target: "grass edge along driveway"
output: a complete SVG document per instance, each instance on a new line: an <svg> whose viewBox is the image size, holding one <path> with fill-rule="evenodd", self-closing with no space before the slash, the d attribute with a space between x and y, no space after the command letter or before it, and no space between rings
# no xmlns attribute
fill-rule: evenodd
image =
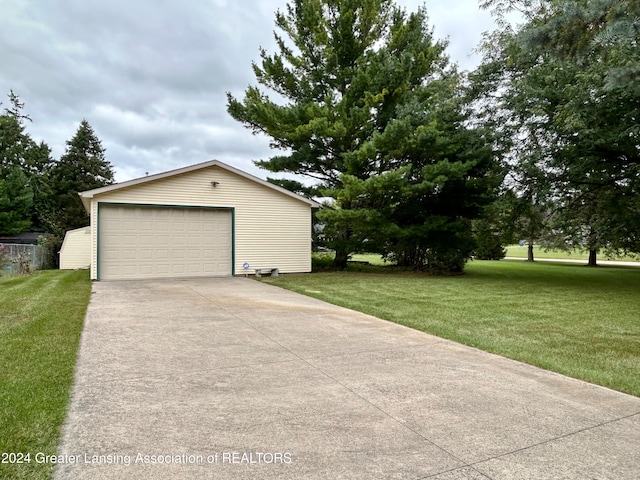
<svg viewBox="0 0 640 480"><path fill-rule="evenodd" d="M286 275L262 279L268 283L484 350L546 369L634 395L640 396L640 268L608 267L591 268L579 265L543 264L504 260L496 262L475 261L468 264L465 275L446 277L432 277L416 273L399 271L391 267L371 267L355 271Z"/></svg>
<svg viewBox="0 0 640 480"><path fill-rule="evenodd" d="M39 452L49 455L56 454L61 427L64 421L71 388L81 332L91 291L91 284L88 271L51 271L38 272L30 276L0 278L0 390L0 454L19 454L12 457L5 455L7 463L0 463L0 478L23 479L46 479L52 477L53 464L36 462L35 455ZM30 454L29 461L20 455ZM15 463L22 458L23 463Z"/></svg>

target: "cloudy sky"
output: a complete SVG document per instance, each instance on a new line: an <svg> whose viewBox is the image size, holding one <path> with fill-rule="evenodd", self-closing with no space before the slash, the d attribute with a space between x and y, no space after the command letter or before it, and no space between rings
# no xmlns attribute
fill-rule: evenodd
<svg viewBox="0 0 640 480"><path fill-rule="evenodd" d="M83 117L90 122L107 151L107 158L115 168L117 182L213 159L217 159L263 178L267 173L253 166L252 160L266 159L271 155L266 138L254 136L226 113L226 91L241 98L246 86L255 83L250 63L257 59L260 45L273 53L274 12L285 7L287 0L108 0L0 0L0 100L6 105L6 95L11 89L19 95L33 121L27 128L34 139L43 140L51 147L53 158L59 158ZM449 38L449 56L463 69L472 69L480 60L472 53L483 32L495 28L490 15L477 7L478 0L425 0L436 38ZM397 0L398 4L413 12L424 2L416 0Z"/></svg>

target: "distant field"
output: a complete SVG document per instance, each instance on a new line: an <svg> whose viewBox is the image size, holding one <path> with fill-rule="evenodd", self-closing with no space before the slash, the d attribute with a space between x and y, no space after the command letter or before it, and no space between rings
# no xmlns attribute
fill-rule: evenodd
<svg viewBox="0 0 640 480"><path fill-rule="evenodd" d="M558 250L550 250L546 251L538 245L534 245L534 259L541 259L545 258L552 259L561 259L588 260L589 255L587 251L583 250L577 250L573 252L569 252ZM385 263L379 255L375 254L357 254L352 257L352 261L364 261L368 262L372 265L389 265L389 263ZM527 259L527 246L513 245L506 247L507 257ZM640 257L625 256L615 257L609 257L603 254L598 254L598 261L605 260L628 261L636 261L640 262Z"/></svg>
<svg viewBox="0 0 640 480"><path fill-rule="evenodd" d="M568 252L559 250L546 250L538 245L534 245L534 258L566 259L583 260L588 260L590 254L585 250L577 250L572 252ZM528 246L511 245L511 246L506 247L507 252L506 256L509 257L520 258L527 259ZM638 257L623 256L619 257L609 257L602 253L603 254L598 254L598 260L636 261L639 261Z"/></svg>
<svg viewBox="0 0 640 480"><path fill-rule="evenodd" d="M602 267L595 269L580 265L502 260L498 261L471 261L462 276L436 277L390 267L353 265L347 272L327 272L266 277L264 281L282 287L507 357L635 395L640 397L640 269L633 267ZM355 260L380 262L377 256L355 256Z"/></svg>

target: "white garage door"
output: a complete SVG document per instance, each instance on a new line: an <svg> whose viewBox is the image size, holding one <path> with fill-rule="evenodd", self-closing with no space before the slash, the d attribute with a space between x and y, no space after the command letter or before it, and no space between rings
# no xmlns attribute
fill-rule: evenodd
<svg viewBox="0 0 640 480"><path fill-rule="evenodd" d="M98 262L100 279L129 279L170 277L225 276L232 274L232 238L231 211L214 209L137 207L105 205L100 207L99 220L99 255Z"/></svg>

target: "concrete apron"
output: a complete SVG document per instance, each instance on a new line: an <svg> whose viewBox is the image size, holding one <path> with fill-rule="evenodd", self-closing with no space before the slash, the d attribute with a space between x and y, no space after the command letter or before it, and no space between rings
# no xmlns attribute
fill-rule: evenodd
<svg viewBox="0 0 640 480"><path fill-rule="evenodd" d="M175 281L95 282L82 338L73 391L56 467L55 479L339 479L636 479L640 468L640 399L532 367L242 277Z"/></svg>

